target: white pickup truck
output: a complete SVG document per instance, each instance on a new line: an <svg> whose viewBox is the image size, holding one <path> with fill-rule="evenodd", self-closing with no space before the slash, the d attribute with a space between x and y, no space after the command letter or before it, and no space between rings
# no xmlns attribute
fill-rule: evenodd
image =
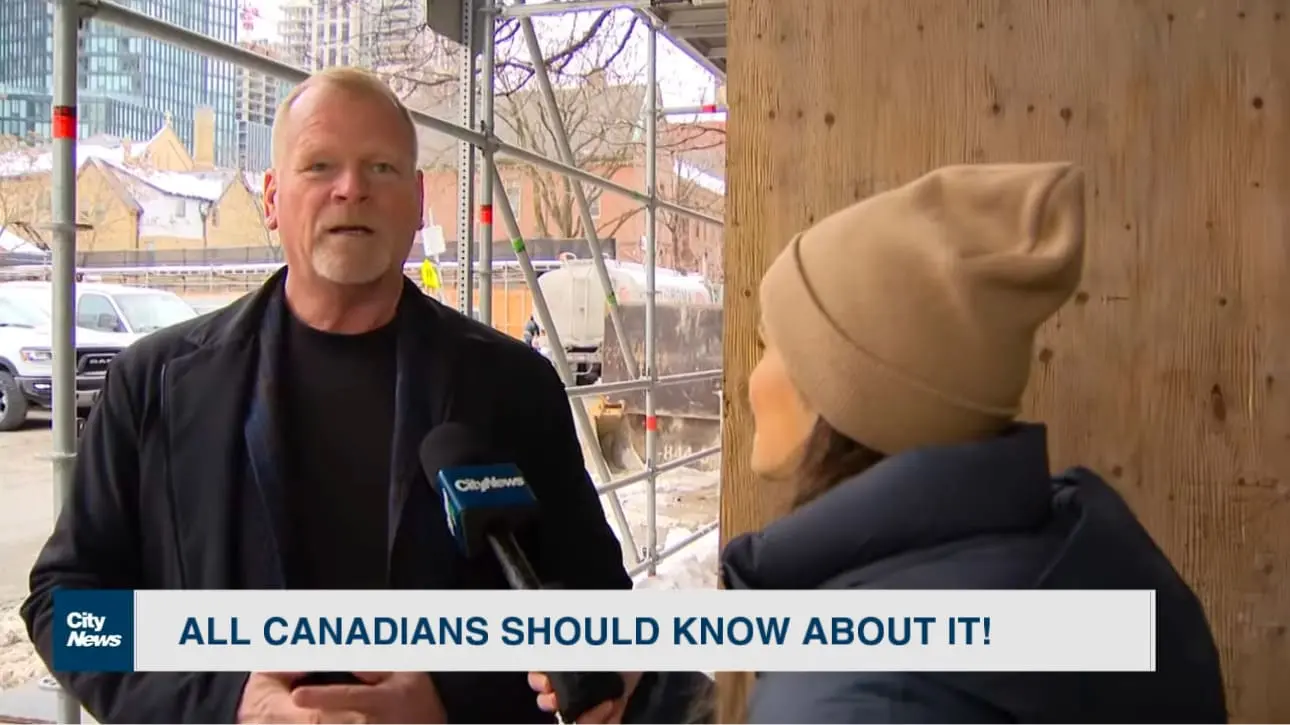
<svg viewBox="0 0 1290 725"><path fill-rule="evenodd" d="M77 285L76 333L76 406L82 411L92 406L102 388L108 364L120 351L150 332L196 316L197 312L180 298L169 292L144 288L86 283ZM0 432L10 431L22 426L32 408L48 408L52 406L53 391L51 290L48 282L12 282L0 284Z"/></svg>
<svg viewBox="0 0 1290 725"><path fill-rule="evenodd" d="M25 422L32 407L47 408L52 406L53 375L52 360L52 338L50 324L37 313L0 296L0 431L10 431L18 428ZM78 409L86 409L92 405L102 387L108 363L125 347L120 338L79 328L76 332L77 353L76 372L76 402Z"/></svg>
<svg viewBox="0 0 1290 725"><path fill-rule="evenodd" d="M147 287L89 282L78 282L76 286L76 323L77 327L113 335L126 345L154 331L198 316L198 312L187 302L172 292ZM23 281L0 283L0 296L40 313L45 318L49 317L53 291L49 282Z"/></svg>

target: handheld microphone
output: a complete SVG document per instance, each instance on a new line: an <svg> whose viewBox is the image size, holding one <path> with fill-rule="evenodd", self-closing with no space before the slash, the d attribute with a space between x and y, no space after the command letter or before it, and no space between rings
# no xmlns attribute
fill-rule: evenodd
<svg viewBox="0 0 1290 725"><path fill-rule="evenodd" d="M545 588L515 538L513 531L537 518L540 512L537 501L516 464L491 462L486 448L468 428L456 423L444 423L432 429L419 448L420 461L428 479L441 497L448 527L462 554L468 558L476 558L490 551L500 564L509 586L517 590L536 590ZM600 704L621 697L626 686L620 674L608 672L569 673L548 673L560 706L557 715L561 722L576 722L576 718Z"/></svg>

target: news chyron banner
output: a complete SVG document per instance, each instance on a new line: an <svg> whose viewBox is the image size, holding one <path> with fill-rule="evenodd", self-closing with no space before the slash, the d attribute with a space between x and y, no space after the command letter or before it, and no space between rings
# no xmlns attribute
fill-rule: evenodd
<svg viewBox="0 0 1290 725"><path fill-rule="evenodd" d="M53 668L57 671L1073 671L1155 671L1155 594L1151 591L776 591L670 590L602 591L115 591L59 590L54 594Z"/></svg>

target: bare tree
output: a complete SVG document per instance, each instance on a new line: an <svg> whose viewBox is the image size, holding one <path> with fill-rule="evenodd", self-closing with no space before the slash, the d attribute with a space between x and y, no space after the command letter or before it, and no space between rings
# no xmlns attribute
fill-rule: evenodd
<svg viewBox="0 0 1290 725"><path fill-rule="evenodd" d="M325 43L318 49L319 55L293 59L311 68L336 63L358 64L371 69L384 77L405 102L412 106L437 106L456 92L463 47L437 34L420 22L421 0L347 0L343 7L352 21L336 36L328 35ZM518 20L509 19L496 25L494 37L498 50L496 71L518 70L523 77L513 88L518 89L532 79L533 67L527 60L523 45L516 43L520 27ZM604 11L584 30L545 59L554 72L561 72L575 60L609 20L614 11Z"/></svg>
<svg viewBox="0 0 1290 725"><path fill-rule="evenodd" d="M705 254L720 253L720 244L703 244L706 239L720 240L720 228L664 208L658 214L658 225L666 232L663 236L666 241L659 251L658 265L678 269L698 269L701 265ZM708 179L720 178L703 172L681 172L670 174L669 183L660 189L660 197L679 205L718 217L722 215L724 207L724 192L709 185ZM707 178L698 178L698 173L702 173Z"/></svg>
<svg viewBox="0 0 1290 725"><path fill-rule="evenodd" d="M363 50L363 62L384 76L407 102L430 89L443 88L444 92L430 93L431 98L438 99L456 91L463 48L417 23L413 6L419 0L349 0L361 5L362 30L355 41ZM617 11L607 10L597 14L586 26L579 25L558 43L544 49L544 62L553 77L567 75L573 67L585 67L589 48L602 45L605 35L614 36L616 49L608 55L597 53L592 66L604 67L624 53L637 25L634 14L627 23L618 22ZM494 31L496 52L495 72L508 77L508 92L515 93L529 85L535 72L520 32L520 20L512 18L496 24Z"/></svg>
<svg viewBox="0 0 1290 725"><path fill-rule="evenodd" d="M570 23L563 36L548 32L543 48L560 118L571 148L574 165L610 179L627 169L644 167L645 148L645 112L650 90L646 83L644 61L628 52L630 44L643 28L634 14L605 12L597 16L583 27ZM552 116L532 78L534 71L525 52L521 57L499 65L497 111L499 130L508 130L520 145L553 158L560 158L558 138L560 123ZM582 236L584 232L571 181L566 177L529 166L519 166L533 190L529 207L540 235L569 238ZM705 133L700 127L659 122L656 152L663 158L669 151L693 146ZM643 209L635 205L624 212L596 219L598 235L610 238ZM584 191L593 206L600 200L603 190L584 186ZM661 162L659 178L660 186L668 171ZM639 185L644 179L634 179L627 185Z"/></svg>
<svg viewBox="0 0 1290 725"><path fill-rule="evenodd" d="M364 50L364 63L382 76L409 106L435 105L456 85L462 48L418 23L418 8L422 0L356 0L365 4L363 30L358 42Z"/></svg>
<svg viewBox="0 0 1290 725"><path fill-rule="evenodd" d="M14 225L19 224L34 226L48 222L49 196L49 183L43 182L40 164L43 149L33 145L30 139L13 136L0 136L0 224ZM43 174L47 176L47 168Z"/></svg>
<svg viewBox="0 0 1290 725"><path fill-rule="evenodd" d="M640 81L640 68L626 68L620 62L638 25L636 15L617 15L608 11L597 14L585 27L569 22L565 34L546 33L539 35L548 76L554 91L560 121L553 117L533 79L536 72L522 38L504 44L508 58L498 65L496 110L499 129L509 129L518 144L552 158L560 158L557 134L562 123L576 166L611 179L642 156L643 113L647 89ZM530 208L538 233L545 237L572 238L585 234L570 178L523 164L519 168L531 186ZM597 234L610 238L640 210L633 208L609 218L597 218ZM598 207L603 190L585 185L583 190L593 207ZM503 23L498 34L508 32L508 23Z"/></svg>

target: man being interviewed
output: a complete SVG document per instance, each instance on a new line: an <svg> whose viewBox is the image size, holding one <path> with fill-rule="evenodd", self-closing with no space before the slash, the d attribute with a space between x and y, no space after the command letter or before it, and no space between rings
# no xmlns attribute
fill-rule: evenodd
<svg viewBox="0 0 1290 725"><path fill-rule="evenodd" d="M222 310L151 335L117 357L110 370L101 402L88 421L76 463L73 492L31 573L31 594L21 611L44 662L51 663L52 597L55 589L492 589L506 586L497 564L468 562L457 555L439 505L417 461L417 446L431 428L450 419L471 426L524 471L546 514L536 531L522 541L543 579L572 589L630 589L620 549L586 472L562 385L550 363L519 341L458 314L422 294L402 273L425 207L415 128L407 109L380 79L359 70L332 68L298 85L280 106L274 125L274 166L265 177L266 223L279 237L288 263L258 290ZM61 673L59 681L101 722L549 722L526 685L526 673L459 673L364 675L367 684L293 690L293 677L254 673Z"/></svg>

